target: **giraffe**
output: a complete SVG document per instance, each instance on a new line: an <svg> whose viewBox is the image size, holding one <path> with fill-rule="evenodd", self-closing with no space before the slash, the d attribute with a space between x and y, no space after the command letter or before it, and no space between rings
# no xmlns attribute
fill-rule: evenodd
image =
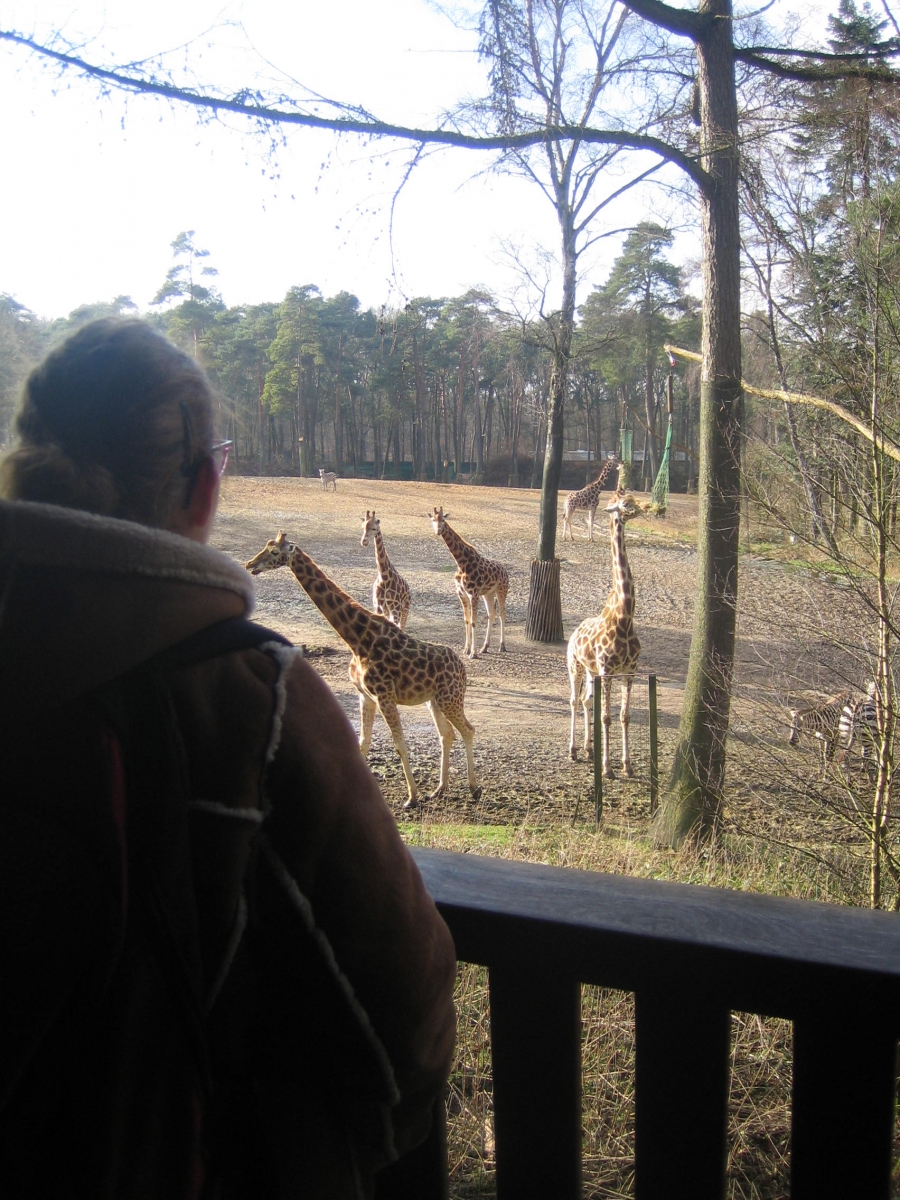
<svg viewBox="0 0 900 1200"><path fill-rule="evenodd" d="M463 611L465 626L465 655L475 659L479 653L476 648L476 624L479 599L483 599L487 611L488 627L481 653L487 652L490 642L495 599L500 621L500 651L506 652L504 631L505 617L505 605L509 584L508 572L502 564L486 559L456 533L447 523L448 514L444 513L442 507L434 507L430 519L435 533L443 538L458 566L455 576L455 586Z"/></svg>
<svg viewBox="0 0 900 1200"><path fill-rule="evenodd" d="M607 459L598 478L587 487L579 491L569 494L565 501L563 523L563 542L568 529L570 537L574 542L574 535L571 528L571 516L574 511L580 509L587 510L587 516L590 540L593 541L593 521L599 502L601 493L611 472L621 466L619 462L615 457Z"/></svg>
<svg viewBox="0 0 900 1200"><path fill-rule="evenodd" d="M624 544L625 522L647 510L632 497L617 491L605 509L610 515L610 531L613 582L601 614L583 621L573 633L568 643L567 665L571 688L570 757L576 761L575 728L577 707L580 696L585 720L585 750L587 757L591 757L592 724L591 709L595 675L600 678L603 728L602 767L604 776L612 777L609 752L610 716L610 695L613 676L621 676L621 702L620 717L623 747L622 763L623 775L628 779L632 775L628 738L630 693L641 645L633 627L635 592Z"/></svg>
<svg viewBox="0 0 900 1200"><path fill-rule="evenodd" d="M360 748L364 758L368 753L376 708L390 730L402 766L408 789L407 810L418 805L418 791L409 762L408 752L397 707L426 704L439 734L442 746L439 787L427 798L439 798L447 787L449 775L449 754L456 728L466 747L469 788L477 800L482 789L477 785L473 751L474 729L463 711L467 680L465 666L452 649L414 639L384 617L370 612L339 588L299 546L287 540L283 530L244 566L253 575L287 565L313 602L352 651L349 676L360 697Z"/></svg>
<svg viewBox="0 0 900 1200"><path fill-rule="evenodd" d="M366 510L366 516L362 519L363 529L360 545L364 547L368 545L369 534L373 534L378 572L373 585L373 609L377 614L385 616L401 629L405 627L411 604L411 594L409 586L391 563L386 551L379 521L374 510Z"/></svg>

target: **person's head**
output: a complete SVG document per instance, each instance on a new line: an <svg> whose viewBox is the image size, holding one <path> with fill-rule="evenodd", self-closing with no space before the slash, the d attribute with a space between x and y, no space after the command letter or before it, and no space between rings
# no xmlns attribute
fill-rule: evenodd
<svg viewBox="0 0 900 1200"><path fill-rule="evenodd" d="M227 447L214 445L212 390L200 366L141 320L109 318L89 323L61 344L28 376L15 424L19 445L0 462L0 494L9 499L40 501L126 519L205 540L218 496L218 483Z"/></svg>

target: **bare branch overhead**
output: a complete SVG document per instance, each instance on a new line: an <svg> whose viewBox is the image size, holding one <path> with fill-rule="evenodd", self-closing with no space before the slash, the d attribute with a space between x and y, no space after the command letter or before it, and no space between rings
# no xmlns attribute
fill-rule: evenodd
<svg viewBox="0 0 900 1200"><path fill-rule="evenodd" d="M396 138L404 141L484 151L512 151L545 144L550 139L605 145L653 153L681 168L699 188L709 187L709 179L695 156L662 139L650 135L611 129L595 129L579 125L542 125L530 131L492 135L468 134L452 128L421 129L384 122L374 117L343 116L329 117L305 111L273 107L244 99L196 91L145 76L105 68L72 54L47 46L14 31L0 29L0 40L18 45L110 87L133 93L154 95L212 113L231 113L268 124L289 125L367 136Z"/></svg>

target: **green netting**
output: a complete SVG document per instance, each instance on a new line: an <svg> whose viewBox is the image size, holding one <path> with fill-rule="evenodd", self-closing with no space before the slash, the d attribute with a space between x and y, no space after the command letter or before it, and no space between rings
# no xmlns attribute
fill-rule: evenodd
<svg viewBox="0 0 900 1200"><path fill-rule="evenodd" d="M620 459L623 464L628 465L632 464L633 452L633 431L623 425L620 429L621 453Z"/></svg>
<svg viewBox="0 0 900 1200"><path fill-rule="evenodd" d="M662 459L658 473L651 492L651 511L660 514L664 513L667 509L669 490L669 466L673 424L671 418L669 419L666 441Z"/></svg>

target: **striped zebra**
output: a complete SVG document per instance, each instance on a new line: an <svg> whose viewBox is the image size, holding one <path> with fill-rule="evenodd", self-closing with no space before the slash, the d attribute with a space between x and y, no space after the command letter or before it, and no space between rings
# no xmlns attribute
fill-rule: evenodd
<svg viewBox="0 0 900 1200"><path fill-rule="evenodd" d="M328 490L329 483L334 491L336 491L336 483L337 477L336 472L328 471L324 468L319 468L319 475L323 485L324 490Z"/></svg>
<svg viewBox="0 0 900 1200"><path fill-rule="evenodd" d="M795 747L799 744L801 735L811 736L819 743L822 756L822 775L824 779L828 764L833 758L839 735L840 724L845 707L850 701L850 697L846 695L838 695L823 701L801 705L790 710L791 723L788 741L790 745Z"/></svg>
<svg viewBox="0 0 900 1200"><path fill-rule="evenodd" d="M878 735L876 703L875 699L876 685L874 681L868 685L866 696L861 699L849 699L842 707L839 725L839 740L841 751L837 761L842 762L858 744L858 752L863 759L867 759L875 750Z"/></svg>

